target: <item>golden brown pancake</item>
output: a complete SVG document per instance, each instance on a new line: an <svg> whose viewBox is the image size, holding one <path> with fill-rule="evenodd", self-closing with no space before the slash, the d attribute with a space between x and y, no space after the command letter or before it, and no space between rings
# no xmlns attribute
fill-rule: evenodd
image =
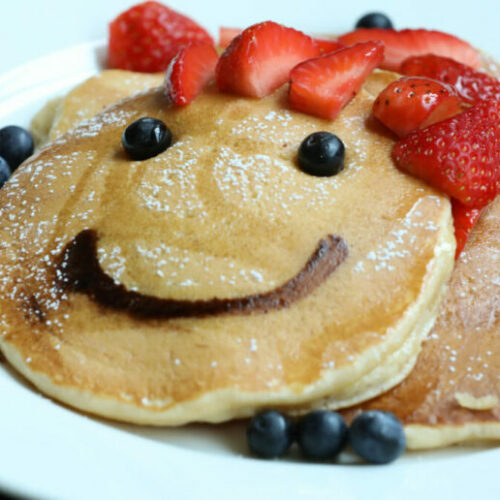
<svg viewBox="0 0 500 500"><path fill-rule="evenodd" d="M237 98L209 90L188 107L172 110L159 88L121 102L57 140L20 168L0 193L0 217L9 222L0 229L4 250L0 256L0 316L3 326L0 345L7 359L42 391L77 408L108 417L139 423L174 425L195 421L220 421L252 414L263 407L302 405L327 395L336 397L337 406L350 405L377 395L401 381L414 364L421 344L432 325L453 264L454 242L448 198L396 169L389 158L393 141L370 117L373 98L363 90L333 123L286 110L282 91L262 100ZM327 129L337 133L346 144L346 169L333 178L316 178L299 171L295 161L299 143L311 132ZM126 295L107 302L96 288L68 286L63 277L68 249L86 229L96 234L97 263L87 275L103 274ZM160 156L139 163L128 160L119 141L126 125L140 116L157 116L171 127L175 144ZM173 305L214 300L248 304L223 312L177 317L115 307L111 302L134 304L138 295ZM315 259L330 253L339 265L319 278ZM340 258L334 247L319 247L325 242L342 241L348 251ZM284 288L291 292L263 304L260 298ZM304 279L304 269L317 277ZM254 300L263 307L246 307Z"/></svg>

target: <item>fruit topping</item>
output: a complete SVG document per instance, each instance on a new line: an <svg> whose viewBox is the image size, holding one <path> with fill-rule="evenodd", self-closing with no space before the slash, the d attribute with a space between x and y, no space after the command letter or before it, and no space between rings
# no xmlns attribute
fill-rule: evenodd
<svg viewBox="0 0 500 500"><path fill-rule="evenodd" d="M314 41L318 45L321 55L330 53L346 47L344 45L336 40L319 38L315 38Z"/></svg>
<svg viewBox="0 0 500 500"><path fill-rule="evenodd" d="M247 429L247 437L248 445L251 451L258 456L265 458L274 458L283 455L290 447L293 441L294 430L291 421L279 412L273 410L269 410L258 414L252 418Z"/></svg>
<svg viewBox="0 0 500 500"><path fill-rule="evenodd" d="M453 218L454 220L454 228L457 245L456 250L455 259L458 259L473 228L480 216L481 212L481 208L469 207L454 199L451 200Z"/></svg>
<svg viewBox="0 0 500 500"><path fill-rule="evenodd" d="M419 77L404 77L388 85L379 95L373 105L373 115L400 137L404 137L414 130L425 127L455 115L461 111L460 100L451 87L431 79Z"/></svg>
<svg viewBox="0 0 500 500"><path fill-rule="evenodd" d="M482 102L451 118L414 132L397 143L392 154L394 160L398 167L422 179L468 206L480 208L484 206L494 199L500 188L500 101L493 100Z"/></svg>
<svg viewBox="0 0 500 500"><path fill-rule="evenodd" d="M349 441L354 451L368 462L378 464L383 464L391 462L398 458L404 451L406 447L406 440L403 427L400 421L392 413L383 411L366 411L356 416L353 420L349 429Z"/></svg>
<svg viewBox="0 0 500 500"><path fill-rule="evenodd" d="M413 57L405 60L401 67L401 72L406 75L419 75L428 77L448 84L452 86L463 101L469 104L475 104L481 101L492 99L500 100L500 81L492 76L449 58L430 54L428 55Z"/></svg>
<svg viewBox="0 0 500 500"><path fill-rule="evenodd" d="M347 433L348 429L344 419L341 415L333 411L321 410L317 410L306 415L297 423L297 441L301 449L303 456L309 459L322 460L333 458L338 455L345 445L347 441Z"/></svg>
<svg viewBox="0 0 500 500"><path fill-rule="evenodd" d="M311 175L318 176L330 176L338 174L344 167L345 148L343 142L334 134L327 132L315 132L306 137L302 142L299 148L298 155L298 164L302 171Z"/></svg>
<svg viewBox="0 0 500 500"><path fill-rule="evenodd" d="M0 190L2 187L7 181L10 177L11 173L11 171L7 162L4 158L0 157Z"/></svg>
<svg viewBox="0 0 500 500"><path fill-rule="evenodd" d="M219 40L218 47L225 49L229 45L234 38L240 34L242 30L239 28L219 27Z"/></svg>
<svg viewBox="0 0 500 500"><path fill-rule="evenodd" d="M218 87L222 91L250 97L261 97L266 96L285 83L289 78L290 70L301 61L320 55L320 49L313 39L300 31L269 21L251 26L246 29L235 38L221 55L216 68L216 79Z"/></svg>
<svg viewBox="0 0 500 500"><path fill-rule="evenodd" d="M32 136L28 131L21 127L12 125L0 129L0 155L8 164L12 172L24 161L33 154L34 148L34 144Z"/></svg>
<svg viewBox="0 0 500 500"><path fill-rule="evenodd" d="M165 88L166 94L172 101L176 105L181 106L189 104L201 91L204 87L215 75L215 69L218 59L218 55L213 45L205 42L196 42L186 46L172 59L166 72L165 83Z"/></svg>
<svg viewBox="0 0 500 500"><path fill-rule="evenodd" d="M355 25L356 29L361 28L369 28L392 29L393 27L392 22L388 16L382 13L377 12L373 12L365 15L359 19Z"/></svg>
<svg viewBox="0 0 500 500"><path fill-rule="evenodd" d="M142 160L156 156L166 150L172 143L172 133L162 121L154 118L145 117L137 120L127 126L122 136L122 143L125 150L131 159L136 160Z"/></svg>
<svg viewBox="0 0 500 500"><path fill-rule="evenodd" d="M365 80L374 69L383 60L383 45L378 42L366 42L306 61L293 68L290 75L289 101L291 108L326 119L333 120L345 105L356 95Z"/></svg>
<svg viewBox="0 0 500 500"><path fill-rule="evenodd" d="M371 29L365 28L350 32L339 37L339 41L347 45L374 40L382 41L385 45L385 58L379 66L384 69L395 71L399 71L403 60L413 56L424 55L429 53L451 58L475 68L479 66L480 62L478 52L468 43L452 35L443 32L420 29L407 29L399 31L375 28Z"/></svg>
<svg viewBox="0 0 500 500"><path fill-rule="evenodd" d="M108 61L110 67L114 68L144 72L155 72L164 71L172 58L176 55L179 50L190 42L201 41L213 44L213 40L207 32L193 20L157 2L149 1L134 6L121 14L110 23L109 30Z"/></svg>

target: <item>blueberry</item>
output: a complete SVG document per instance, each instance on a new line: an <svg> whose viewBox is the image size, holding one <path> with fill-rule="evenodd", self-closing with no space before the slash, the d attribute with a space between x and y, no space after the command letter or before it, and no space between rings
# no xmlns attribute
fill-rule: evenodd
<svg viewBox="0 0 500 500"><path fill-rule="evenodd" d="M145 117L137 120L127 126L122 136L122 143L125 150L133 160L142 160L156 156L166 150L172 143L172 133L162 121L154 118Z"/></svg>
<svg viewBox="0 0 500 500"><path fill-rule="evenodd" d="M0 155L0 188L3 188L2 187L9 178L11 174L11 171L7 162Z"/></svg>
<svg viewBox="0 0 500 500"><path fill-rule="evenodd" d="M306 173L316 176L330 176L338 174L344 167L345 148L343 142L335 135L328 132L317 132L310 135L303 140L299 148L298 157L299 167Z"/></svg>
<svg viewBox="0 0 500 500"><path fill-rule="evenodd" d="M393 29L393 25L389 17L382 13L377 12L373 12L365 15L358 20L355 27L358 28L372 28Z"/></svg>
<svg viewBox="0 0 500 500"><path fill-rule="evenodd" d="M273 410L269 410L260 413L253 417L248 426L247 431L247 439L250 450L255 454L264 458L274 458L282 455L288 450L292 443L293 439L293 426L290 420L280 413Z"/></svg>
<svg viewBox="0 0 500 500"><path fill-rule="evenodd" d="M303 455L307 458L321 460L335 457L342 449L346 443L348 430L344 418L336 412L324 410L318 410L310 413L302 418L297 425L297 440Z"/></svg>
<svg viewBox="0 0 500 500"><path fill-rule="evenodd" d="M13 171L26 159L33 154L34 148L34 143L32 137L28 131L18 126L8 126L0 129L0 156L4 158L9 165L11 170Z"/></svg>
<svg viewBox="0 0 500 500"><path fill-rule="evenodd" d="M360 414L353 419L349 431L349 440L351 445L355 452L367 461L372 463L381 464L392 462L396 459L404 452L406 445L406 441L403 427L401 422L392 413L383 411L367 411Z"/></svg>

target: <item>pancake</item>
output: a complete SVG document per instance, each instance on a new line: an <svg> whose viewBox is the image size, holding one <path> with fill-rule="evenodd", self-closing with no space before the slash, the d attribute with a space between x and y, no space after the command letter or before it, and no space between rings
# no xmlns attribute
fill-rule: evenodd
<svg viewBox="0 0 500 500"><path fill-rule="evenodd" d="M210 89L189 106L172 110L158 88L118 103L52 143L18 170L0 193L0 217L7 222L0 230L4 251L0 256L0 319L3 325L0 346L9 362L43 392L74 407L103 416L136 423L175 425L196 421L215 422L252 415L261 408L275 406L293 407L333 394L339 407L366 400L399 383L415 362L422 342L432 325L452 267L455 244L448 198L396 169L389 158L393 141L370 117L373 97L363 90L333 123L285 110L283 90L263 100L236 98ZM346 169L333 178L314 178L296 168L296 154L299 144L309 133L324 129L336 132L346 145ZM126 124L141 116L155 116L166 122L174 133L174 145L159 156L139 163L126 159L119 140ZM93 233L97 262L92 261L92 241L87 238L90 282L100 271L117 290L112 299L98 288L65 286L63 263L71 262L71 250ZM225 313L212 310L197 316L195 309L206 303L233 303ZM156 314L166 303L185 306L180 317ZM329 269L317 263L336 260L336 265Z"/></svg>

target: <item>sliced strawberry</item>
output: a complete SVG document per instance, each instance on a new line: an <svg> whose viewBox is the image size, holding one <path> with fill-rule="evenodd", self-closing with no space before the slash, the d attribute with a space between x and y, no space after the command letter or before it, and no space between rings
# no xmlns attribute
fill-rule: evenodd
<svg viewBox="0 0 500 500"><path fill-rule="evenodd" d="M339 37L339 41L346 45L373 40L379 40L385 43L385 58L380 67L388 70L399 71L402 62L409 57L431 53L452 58L475 68L479 67L480 61L478 52L468 43L452 35L437 31L405 29L401 31L374 28L372 29L358 29Z"/></svg>
<svg viewBox="0 0 500 500"><path fill-rule="evenodd" d="M165 81L165 90L166 94L172 101L176 105L181 106L189 104L201 91L208 81L214 77L215 73L215 69L218 59L218 55L212 44L201 42L196 42L185 47L172 59L166 72Z"/></svg>
<svg viewBox="0 0 500 500"><path fill-rule="evenodd" d="M212 38L204 29L191 19L157 2L149 1L136 5L123 13L110 23L109 28L108 62L109 67L143 72L155 72L164 71L171 60L181 48L193 41L202 41L213 44Z"/></svg>
<svg viewBox="0 0 500 500"><path fill-rule="evenodd" d="M379 95L373 105L373 115L400 137L404 137L414 130L425 127L453 116L461 111L460 100L453 90L447 85L428 78L414 77L404 77L388 85Z"/></svg>
<svg viewBox="0 0 500 500"><path fill-rule="evenodd" d="M337 116L340 111L357 93L365 80L383 58L383 45L378 42L367 42L326 54L320 57L308 60L296 66L290 74L289 101L292 108L302 112L332 120Z"/></svg>
<svg viewBox="0 0 500 500"><path fill-rule="evenodd" d="M480 216L482 210L481 208L469 207L454 199L451 199L452 211L454 222L455 237L457 243L455 259L458 259L473 228Z"/></svg>
<svg viewBox="0 0 500 500"><path fill-rule="evenodd" d="M319 47L321 55L336 51L340 49L345 48L345 45L336 40L319 38L315 38L314 40Z"/></svg>
<svg viewBox="0 0 500 500"><path fill-rule="evenodd" d="M290 71L294 66L303 60L318 56L321 51L312 38L297 30L280 25L271 21L267 21L253 26L246 29L234 39L220 57L216 70L216 79L218 87L222 91L253 97L262 97L269 94L288 80Z"/></svg>
<svg viewBox="0 0 500 500"><path fill-rule="evenodd" d="M492 100L483 102L447 120L435 124L425 129L414 132L396 144L392 154L394 160L398 167L422 179L468 206L483 207L494 199L500 188L500 101Z"/></svg>
<svg viewBox="0 0 500 500"><path fill-rule="evenodd" d="M242 30L239 28L219 27L219 47L225 49L231 42L234 38L240 34Z"/></svg>
<svg viewBox="0 0 500 500"><path fill-rule="evenodd" d="M471 67L460 63L452 59L438 56L430 54L431 55L412 57L404 61L401 67L401 72L406 75L419 75L428 77L448 84L454 87L456 91L463 101L469 104L475 104L480 101L492 99L500 100L500 81L497 79L483 72L478 71Z"/></svg>

